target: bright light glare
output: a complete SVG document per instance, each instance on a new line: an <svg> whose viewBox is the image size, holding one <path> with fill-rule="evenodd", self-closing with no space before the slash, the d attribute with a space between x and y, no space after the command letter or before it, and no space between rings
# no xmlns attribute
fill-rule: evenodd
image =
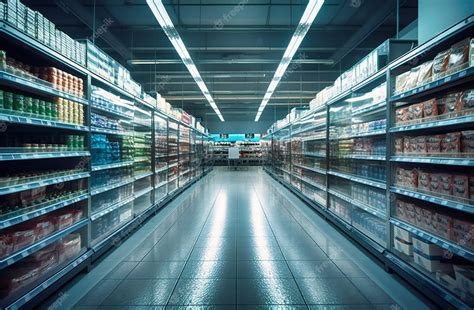
<svg viewBox="0 0 474 310"><path fill-rule="evenodd" d="M185 65L202 92L208 102L221 121L225 122L217 106L211 96L208 89L203 80L184 44L173 24L161 0L147 0L148 5L159 23Z"/></svg>
<svg viewBox="0 0 474 310"><path fill-rule="evenodd" d="M285 52L279 65L269 86L266 94L259 107L255 120L257 123L261 115L271 96L276 89L277 86L294 56L309 29L322 6L325 0L310 0L296 29ZM270 93L270 97L266 95Z"/></svg>

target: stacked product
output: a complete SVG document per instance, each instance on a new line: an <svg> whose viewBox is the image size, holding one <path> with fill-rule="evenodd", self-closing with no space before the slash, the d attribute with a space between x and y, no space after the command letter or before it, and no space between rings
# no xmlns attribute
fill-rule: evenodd
<svg viewBox="0 0 474 310"><path fill-rule="evenodd" d="M395 150L396 154L402 154L408 156L426 156L473 157L474 155L474 130L467 130L469 131L453 132L442 134L407 136L397 137L395 140Z"/></svg>
<svg viewBox="0 0 474 310"><path fill-rule="evenodd" d="M133 117L133 112L132 108L133 106L133 102L122 99L122 98L104 90L104 89L94 86L92 86L91 105L100 109L108 111L112 111L129 117Z"/></svg>
<svg viewBox="0 0 474 310"><path fill-rule="evenodd" d="M474 52L474 39L467 38L453 45L452 45L450 49L438 53L434 59L426 62L396 77L395 86L395 93L401 93L440 79L455 73L461 71L474 64L469 62Z"/></svg>
<svg viewBox="0 0 474 310"><path fill-rule="evenodd" d="M27 136L26 134L12 136L4 135L0 137L0 148L6 148L18 152L28 152L35 151L39 152L60 151L84 150L84 136L74 135L62 135L58 134L45 136L32 134Z"/></svg>
<svg viewBox="0 0 474 310"><path fill-rule="evenodd" d="M106 186L119 183L120 182L128 180L132 177L133 173L132 174L133 170L131 166L127 166L129 167L124 167L113 169L102 170L93 172L91 179L91 190L99 189Z"/></svg>

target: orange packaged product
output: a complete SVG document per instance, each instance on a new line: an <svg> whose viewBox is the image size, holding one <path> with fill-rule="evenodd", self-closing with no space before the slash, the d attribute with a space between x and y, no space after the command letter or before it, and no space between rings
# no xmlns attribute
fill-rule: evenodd
<svg viewBox="0 0 474 310"><path fill-rule="evenodd" d="M449 94L443 98L442 98L441 102L442 114L450 115L448 116L450 117L457 117L462 110L462 104L461 99L462 93L457 92L459 93L453 93Z"/></svg>
<svg viewBox="0 0 474 310"><path fill-rule="evenodd" d="M467 38L451 46L449 60L448 65L447 74L452 74L456 72L460 71L468 67L469 53L469 43L470 39Z"/></svg>
<svg viewBox="0 0 474 310"><path fill-rule="evenodd" d="M474 89L464 91L460 96L460 99L461 109L464 114L473 114L474 112Z"/></svg>
<svg viewBox="0 0 474 310"><path fill-rule="evenodd" d="M454 242L463 247L474 249L474 224L464 220L454 219L453 220L452 236Z"/></svg>
<svg viewBox="0 0 474 310"><path fill-rule="evenodd" d="M422 103L420 104L423 104L423 117L428 120L435 118L437 115L438 117L438 103L435 97Z"/></svg>
<svg viewBox="0 0 474 310"><path fill-rule="evenodd" d="M418 189L426 192L430 192L431 190L431 177L430 173L419 170L418 183Z"/></svg>
<svg viewBox="0 0 474 310"><path fill-rule="evenodd" d="M403 139L403 149L404 153L411 153L413 152L413 148L411 142L412 140L410 136L404 136Z"/></svg>
<svg viewBox="0 0 474 310"><path fill-rule="evenodd" d="M396 167L395 172L395 184L399 186L405 186L405 181L404 183L405 177L405 169L404 169L400 167Z"/></svg>
<svg viewBox="0 0 474 310"><path fill-rule="evenodd" d="M395 140L395 153L398 154L402 154L404 152L404 148L403 137L396 137Z"/></svg>
<svg viewBox="0 0 474 310"><path fill-rule="evenodd" d="M440 193L440 179L441 175L437 173L431 173L430 176L430 188L431 192Z"/></svg>
<svg viewBox="0 0 474 310"><path fill-rule="evenodd" d="M426 154L428 149L427 146L427 137L425 136L419 136L417 137L416 138L416 153L421 154Z"/></svg>
<svg viewBox="0 0 474 310"><path fill-rule="evenodd" d="M441 152L441 142L444 136L445 135L433 135L431 136L427 136L427 152L430 154L437 154Z"/></svg>
<svg viewBox="0 0 474 310"><path fill-rule="evenodd" d="M461 137L461 133L459 132L455 132L451 133L445 134L441 142L441 152L444 153L458 154L461 153L462 148Z"/></svg>
<svg viewBox="0 0 474 310"><path fill-rule="evenodd" d="M453 176L450 174L439 174L439 193L443 194L444 195L452 196L453 194Z"/></svg>
<svg viewBox="0 0 474 310"><path fill-rule="evenodd" d="M462 131L462 152L464 155L469 157L474 156L474 130L470 130L466 131Z"/></svg>
<svg viewBox="0 0 474 310"><path fill-rule="evenodd" d="M405 169L404 172L405 172L404 177L404 183L406 187L411 188L417 188L418 186L418 169Z"/></svg>
<svg viewBox="0 0 474 310"><path fill-rule="evenodd" d="M419 208L412 203L406 203L405 206L407 217L407 221L410 223L415 224L416 222L416 209L418 209Z"/></svg>
<svg viewBox="0 0 474 310"><path fill-rule="evenodd" d="M404 107L402 108L398 108L395 112L395 124L400 125L407 123L408 119L408 112L409 108L408 107Z"/></svg>
<svg viewBox="0 0 474 310"><path fill-rule="evenodd" d="M436 215L436 227L437 229L436 234L443 238L448 240L452 240L452 229L453 221L451 217L452 216L445 215L438 213Z"/></svg>
<svg viewBox="0 0 474 310"><path fill-rule="evenodd" d="M436 212L428 209L423 208L422 211L422 219L423 223L422 227L426 229L427 231L432 232L436 232Z"/></svg>

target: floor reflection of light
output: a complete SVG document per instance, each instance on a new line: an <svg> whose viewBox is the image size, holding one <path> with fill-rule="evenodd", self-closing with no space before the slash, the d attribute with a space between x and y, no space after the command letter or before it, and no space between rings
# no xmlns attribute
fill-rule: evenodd
<svg viewBox="0 0 474 310"><path fill-rule="evenodd" d="M253 242L257 256L257 258L271 258L271 253L269 250L270 245L268 241L270 238L265 237L268 225L266 218L255 191L251 194L250 217L251 227L253 234ZM279 279L262 278L266 288L270 301L275 302L281 301L284 296L282 292L278 289L278 285ZM262 261L257 260L256 263L262 275L276 275L278 271L274 260Z"/></svg>
<svg viewBox="0 0 474 310"><path fill-rule="evenodd" d="M226 191L221 191L218 196L212 211L212 220L210 228L210 233L207 235L216 236L222 236L226 223L227 219L228 199ZM206 239L204 246L206 250L204 256L214 260L204 261L196 266L196 275L203 275L207 277L211 274L218 264L218 260L215 260L219 254L218 252L222 250L218 245L218 239L212 237ZM196 296L198 299L216 289L211 287L216 281L200 281L200 285L196 285L194 291L190 292L192 296Z"/></svg>

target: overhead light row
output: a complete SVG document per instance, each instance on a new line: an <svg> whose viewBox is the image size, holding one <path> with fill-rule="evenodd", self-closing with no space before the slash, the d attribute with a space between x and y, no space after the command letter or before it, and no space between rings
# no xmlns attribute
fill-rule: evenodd
<svg viewBox="0 0 474 310"><path fill-rule="evenodd" d="M223 123L224 119L201 76L177 31L174 26L161 0L147 0L148 5L167 36L195 81L208 102Z"/></svg>
<svg viewBox="0 0 474 310"><path fill-rule="evenodd" d="M264 97L259 107L257 114L255 118L255 122L258 122L264 110L280 81L284 75L295 54L323 4L325 0L310 0L296 29L282 58Z"/></svg>

